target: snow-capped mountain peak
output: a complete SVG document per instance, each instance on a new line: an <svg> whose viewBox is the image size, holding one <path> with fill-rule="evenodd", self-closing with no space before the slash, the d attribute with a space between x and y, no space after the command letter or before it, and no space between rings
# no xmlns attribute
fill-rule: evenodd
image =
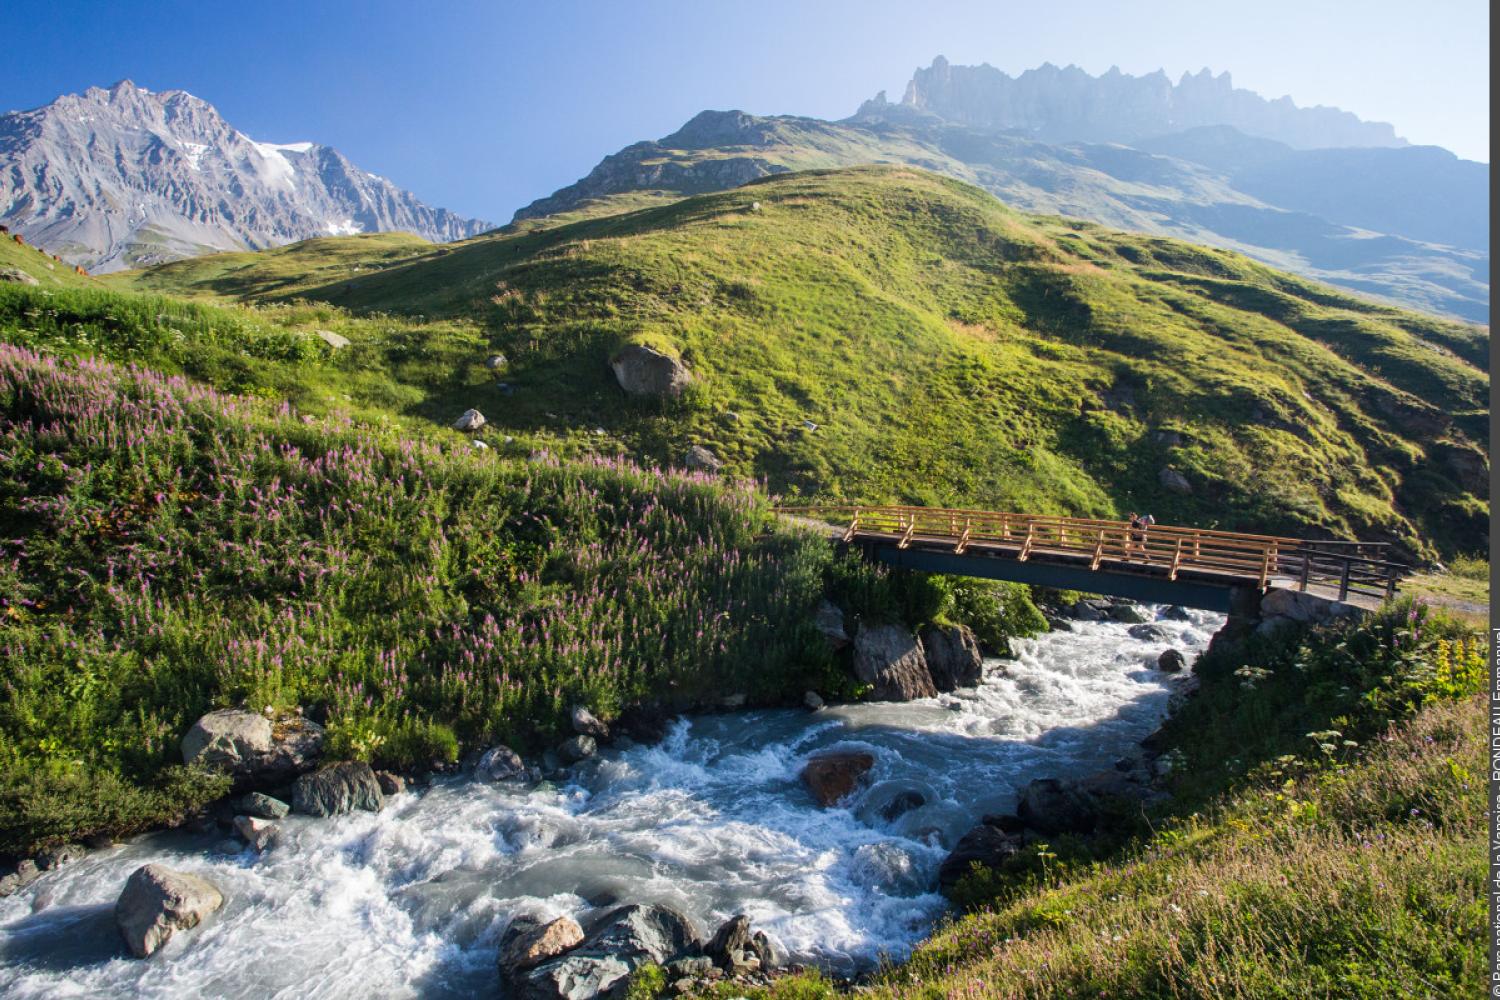
<svg viewBox="0 0 1500 1000"><path fill-rule="evenodd" d="M210 103L180 89L154 93L125 79L111 86L62 96L42 108L0 115L0 221L40 247L96 271L109 271L219 250L261 248L318 236L400 230L439 242L465 238L491 228L491 224L430 207L386 179L359 169L334 148L307 141L282 143L256 141L231 126Z"/></svg>

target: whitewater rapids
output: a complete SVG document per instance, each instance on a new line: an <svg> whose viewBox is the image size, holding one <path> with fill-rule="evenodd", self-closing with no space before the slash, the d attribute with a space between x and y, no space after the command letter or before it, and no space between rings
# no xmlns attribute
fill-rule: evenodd
<svg viewBox="0 0 1500 1000"><path fill-rule="evenodd" d="M588 916L624 902L664 902L687 913L705 934L740 911L776 938L793 959L848 975L909 951L945 909L934 879L948 848L984 814L1012 811L1019 790L1035 777L1088 775L1138 752L1137 742L1158 727L1186 676L1156 672L1155 657L1169 644L1193 658L1223 621L1218 615L1190 611L1191 621L1160 620L1170 642L1137 640L1118 622L1075 623L1075 630L1018 642L1015 660L989 661L980 687L913 703L731 713L680 719L660 746L606 750L559 785L520 790L457 778L392 798L382 813L283 821L280 842L259 857L231 836L153 834L68 864L0 903L0 994L13 998L112 995L239 998L493 995L498 937L516 914ZM178 934L151 960L130 959L114 926L112 906L130 872L150 860L203 875L223 889L226 905L200 929ZM845 808L819 810L798 778L807 757L830 749L867 750L877 758L870 785ZM887 820L883 807L905 792L918 792L927 804Z"/></svg>

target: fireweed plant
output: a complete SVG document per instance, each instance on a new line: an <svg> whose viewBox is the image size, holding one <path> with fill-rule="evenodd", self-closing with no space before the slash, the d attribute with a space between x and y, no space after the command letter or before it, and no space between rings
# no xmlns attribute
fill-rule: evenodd
<svg viewBox="0 0 1500 1000"><path fill-rule="evenodd" d="M300 708L327 722L331 753L403 768L454 759L463 747L504 740L525 748L556 735L570 705L582 701L607 718L643 699L684 707L739 690L760 703L838 682L833 659L811 621L829 578L875 573L836 559L823 538L778 527L765 498L750 486L612 461L506 460L449 436L445 446L372 430L337 415L315 420L281 404L223 395L184 379L89 359L63 360L0 344L0 850L21 850L64 837L137 829L168 820L224 790L222 780L181 767L178 742L197 714L224 705L282 714Z"/></svg>

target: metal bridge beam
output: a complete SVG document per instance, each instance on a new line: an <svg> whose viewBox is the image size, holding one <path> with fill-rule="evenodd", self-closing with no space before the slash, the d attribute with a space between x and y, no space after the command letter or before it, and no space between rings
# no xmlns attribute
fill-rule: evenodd
<svg viewBox="0 0 1500 1000"><path fill-rule="evenodd" d="M1151 604L1175 604L1198 609L1227 613L1240 608L1245 598L1236 592L1246 588L1178 579L1174 580L1131 574L1117 574L1104 570L1091 570L1086 566L1067 566L1032 560L1023 562L1008 558L991 558L914 548L901 549L892 544L866 543L863 547L876 559L891 566L920 571L1009 581L1118 597Z"/></svg>

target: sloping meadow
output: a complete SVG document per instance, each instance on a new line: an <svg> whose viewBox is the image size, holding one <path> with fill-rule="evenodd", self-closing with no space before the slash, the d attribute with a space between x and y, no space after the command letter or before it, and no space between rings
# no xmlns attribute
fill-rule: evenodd
<svg viewBox="0 0 1500 1000"><path fill-rule="evenodd" d="M832 556L823 540L776 530L764 500L749 487L607 461L510 460L447 437L447 447L375 431L337 416L316 420L281 405L223 395L180 378L88 359L66 360L0 344L0 846L2 851L96 830L126 831L166 820L222 789L179 765L178 741L197 714L227 704L284 712L299 707L327 719L333 751L402 766L454 758L461 746L506 739L522 746L549 733L576 701L607 715L646 697L681 705L736 690L765 701L815 684L832 663L809 620Z"/></svg>

